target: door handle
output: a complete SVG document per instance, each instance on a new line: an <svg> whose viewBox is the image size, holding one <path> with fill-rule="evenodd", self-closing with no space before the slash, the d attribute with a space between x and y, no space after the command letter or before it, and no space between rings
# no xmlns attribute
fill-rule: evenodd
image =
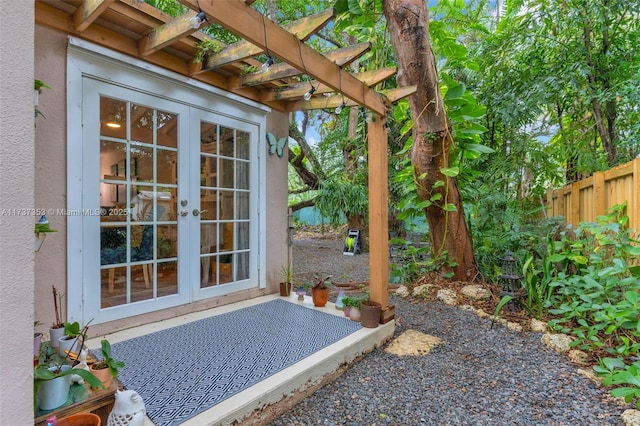
<svg viewBox="0 0 640 426"><path fill-rule="evenodd" d="M184 217L188 215L188 210L184 209L180 211L180 216Z"/></svg>
<svg viewBox="0 0 640 426"><path fill-rule="evenodd" d="M192 212L192 213L194 216L198 216L207 212L209 210L203 210L201 211L197 209L194 209Z"/></svg>

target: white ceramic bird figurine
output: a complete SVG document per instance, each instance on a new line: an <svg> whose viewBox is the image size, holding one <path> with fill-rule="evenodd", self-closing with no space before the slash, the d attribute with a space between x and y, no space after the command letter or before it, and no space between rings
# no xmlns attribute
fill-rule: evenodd
<svg viewBox="0 0 640 426"><path fill-rule="evenodd" d="M116 391L114 407L108 417L107 426L143 426L146 415L146 409L143 401L139 394L132 390Z"/></svg>

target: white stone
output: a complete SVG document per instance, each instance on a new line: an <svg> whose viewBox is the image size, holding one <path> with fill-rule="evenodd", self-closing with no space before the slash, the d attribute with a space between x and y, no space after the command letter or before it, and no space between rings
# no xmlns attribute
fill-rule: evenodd
<svg viewBox="0 0 640 426"><path fill-rule="evenodd" d="M445 304L453 306L457 304L457 294L455 291L448 289L442 289L437 291L437 299L445 303Z"/></svg>
<svg viewBox="0 0 640 426"><path fill-rule="evenodd" d="M470 305L459 305L458 308L462 310L474 312L476 312L476 308Z"/></svg>
<svg viewBox="0 0 640 426"><path fill-rule="evenodd" d="M407 330L391 342L385 350L385 352L401 356L411 355L414 356L419 356L428 354L432 348L445 342L436 336L425 334L415 330Z"/></svg>
<svg viewBox="0 0 640 426"><path fill-rule="evenodd" d="M570 361L571 361L579 365L586 366L590 364L590 359L589 355L585 352L580 350L576 350L574 349L568 351L567 355Z"/></svg>
<svg viewBox="0 0 640 426"><path fill-rule="evenodd" d="M546 333L547 331L547 327L545 322L535 319L531 319L530 326L531 331L533 332L537 332Z"/></svg>
<svg viewBox="0 0 640 426"><path fill-rule="evenodd" d="M487 300L491 298L492 294L491 292L480 285L473 284L471 285L466 285L460 290L461 294L462 294L474 300Z"/></svg>
<svg viewBox="0 0 640 426"><path fill-rule="evenodd" d="M412 293L414 297L420 297L425 298L430 296L431 289L434 287L432 284L425 284L416 287L413 289L413 293Z"/></svg>
<svg viewBox="0 0 640 426"><path fill-rule="evenodd" d="M560 334L544 333L541 339L541 342L548 347L552 349L558 353L564 353L570 350L570 346L569 345L573 339L569 336L564 334Z"/></svg>
<svg viewBox="0 0 640 426"><path fill-rule="evenodd" d="M621 420L624 426L640 426L640 411L635 409L626 409L621 416Z"/></svg>
<svg viewBox="0 0 640 426"><path fill-rule="evenodd" d="M522 332L523 330L522 326L520 324L512 322L507 322L507 328L513 331L518 332Z"/></svg>
<svg viewBox="0 0 640 426"><path fill-rule="evenodd" d="M410 295L408 288L404 285L402 285L398 287L395 293L399 296L404 298L405 297L409 296L409 293Z"/></svg>
<svg viewBox="0 0 640 426"><path fill-rule="evenodd" d="M490 316L490 315L481 309L477 309L476 312L477 316L483 319L491 317Z"/></svg>

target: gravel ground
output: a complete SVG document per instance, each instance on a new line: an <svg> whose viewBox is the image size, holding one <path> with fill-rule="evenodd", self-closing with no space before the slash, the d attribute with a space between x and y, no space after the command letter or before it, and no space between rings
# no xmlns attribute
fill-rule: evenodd
<svg viewBox="0 0 640 426"><path fill-rule="evenodd" d="M520 334L499 326L490 329L490 320L478 318L474 313L433 301L408 299L391 296L391 303L395 304L398 322L394 338L410 329L436 336L446 341L424 356L398 356L386 353L383 348L377 349L356 363L339 378L302 401L271 424L284 426L299 425L467 425L621 425L620 416L626 407L616 405L608 396L608 392L578 374L578 368L540 343L541 334L526 332ZM327 272L359 281L369 279L366 255L350 257L342 256L340 242L308 239L294 241L294 266L297 276Z"/></svg>

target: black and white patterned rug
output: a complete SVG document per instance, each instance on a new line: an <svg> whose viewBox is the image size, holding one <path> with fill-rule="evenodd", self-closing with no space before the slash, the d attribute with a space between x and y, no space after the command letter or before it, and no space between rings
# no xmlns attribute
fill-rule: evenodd
<svg viewBox="0 0 640 426"><path fill-rule="evenodd" d="M120 371L119 378L126 388L136 390L143 398L149 418L158 426L177 425L312 354L360 329L361 325L346 318L322 312L278 299L138 337L112 345L112 356L127 363Z"/></svg>

